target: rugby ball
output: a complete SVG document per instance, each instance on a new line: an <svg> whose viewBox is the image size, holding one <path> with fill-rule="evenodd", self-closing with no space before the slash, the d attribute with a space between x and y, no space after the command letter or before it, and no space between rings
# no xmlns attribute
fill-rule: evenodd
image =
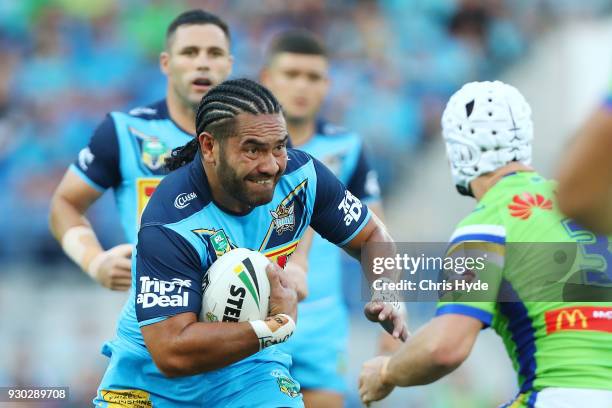
<svg viewBox="0 0 612 408"><path fill-rule="evenodd" d="M202 284L203 292L202 307L199 318L202 322L241 322L258 320L267 318L270 292L270 285L265 268L271 262L262 253L244 248L236 248L222 255L213 263L205 275Z"/></svg>

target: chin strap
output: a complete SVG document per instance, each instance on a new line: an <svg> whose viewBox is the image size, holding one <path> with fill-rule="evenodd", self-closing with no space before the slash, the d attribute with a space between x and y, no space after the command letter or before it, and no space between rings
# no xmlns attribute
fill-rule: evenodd
<svg viewBox="0 0 612 408"><path fill-rule="evenodd" d="M468 187L457 185L456 186L457 191L462 195L467 196L474 197L474 195L470 185L468 183Z"/></svg>

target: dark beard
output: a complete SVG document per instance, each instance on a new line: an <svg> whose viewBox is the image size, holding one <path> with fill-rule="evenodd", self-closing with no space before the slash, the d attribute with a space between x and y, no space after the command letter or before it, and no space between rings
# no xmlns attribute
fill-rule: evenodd
<svg viewBox="0 0 612 408"><path fill-rule="evenodd" d="M222 187L228 194L238 201L251 207L254 207L269 203L272 199L273 195L269 197L265 196L255 197L249 194L247 190L246 181L239 177L226 159L226 156L222 146L220 152L220 158L218 172L218 177ZM278 175L275 182L278 181Z"/></svg>

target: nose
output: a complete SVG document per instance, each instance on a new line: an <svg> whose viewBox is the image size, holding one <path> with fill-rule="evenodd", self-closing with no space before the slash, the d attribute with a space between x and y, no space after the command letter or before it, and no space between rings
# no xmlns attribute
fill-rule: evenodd
<svg viewBox="0 0 612 408"><path fill-rule="evenodd" d="M210 70L210 59L208 55L205 51L203 51L198 53L198 57L196 59L196 69L205 71Z"/></svg>
<svg viewBox="0 0 612 408"><path fill-rule="evenodd" d="M279 163L278 159L273 153L269 153L262 156L258 164L257 169L259 173L271 176L275 176L279 171L281 167L281 163Z"/></svg>
<svg viewBox="0 0 612 408"><path fill-rule="evenodd" d="M295 79L295 86L301 90L309 88L310 85L308 79L304 76L302 75Z"/></svg>

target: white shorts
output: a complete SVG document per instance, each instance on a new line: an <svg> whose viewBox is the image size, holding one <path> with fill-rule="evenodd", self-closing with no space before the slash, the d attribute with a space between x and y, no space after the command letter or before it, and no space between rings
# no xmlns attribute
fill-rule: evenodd
<svg viewBox="0 0 612 408"><path fill-rule="evenodd" d="M612 408L612 390L585 389L571 388L561 388L549 387L538 392L536 402L534 408Z"/></svg>

